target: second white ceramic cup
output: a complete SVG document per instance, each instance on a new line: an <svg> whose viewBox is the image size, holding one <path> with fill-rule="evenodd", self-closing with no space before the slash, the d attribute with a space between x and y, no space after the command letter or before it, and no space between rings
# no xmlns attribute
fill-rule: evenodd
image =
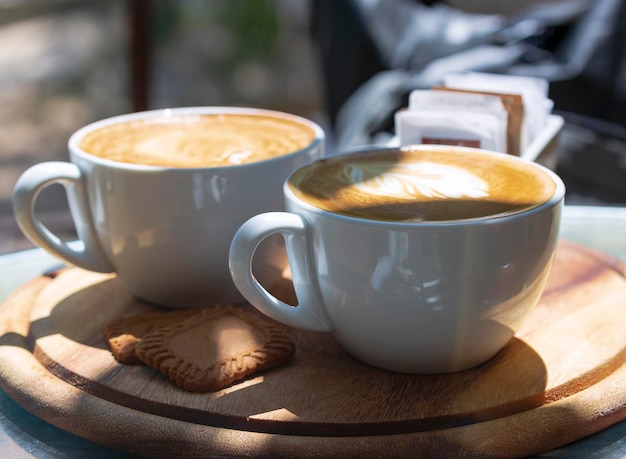
<svg viewBox="0 0 626 459"><path fill-rule="evenodd" d="M287 184L283 187L287 212L263 213L248 220L236 233L231 246L230 267L235 284L252 305L273 319L294 327L330 333L355 357L376 367L404 373L441 373L462 370L485 362L508 343L539 301L550 272L556 246L565 188L562 181L552 172L538 165L531 165L544 172L556 186L551 198L538 207L512 215L474 220L410 223L374 220L346 216L316 207L297 197ZM298 303L296 307L286 304L270 294L251 269L258 245L267 237L276 233L284 234ZM479 154L483 162L496 153L483 152L473 153L468 150L467 154Z"/></svg>

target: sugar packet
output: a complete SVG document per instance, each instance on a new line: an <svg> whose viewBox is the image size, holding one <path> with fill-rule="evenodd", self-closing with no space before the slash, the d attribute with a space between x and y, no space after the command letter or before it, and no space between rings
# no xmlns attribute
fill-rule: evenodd
<svg viewBox="0 0 626 459"><path fill-rule="evenodd" d="M435 144L460 145L503 152L507 151L507 113L499 96L460 92L451 92L427 90L415 90L409 95L409 108L400 110L395 115L396 134L401 145L418 144Z"/></svg>
<svg viewBox="0 0 626 459"><path fill-rule="evenodd" d="M444 78L443 87L474 91L481 91L486 93L515 94L521 96L523 104L523 116L520 137L520 150L524 151L542 130L545 126L554 105L553 101L548 98L549 83L546 79L526 76L493 74L477 72L466 72L468 73L449 74Z"/></svg>

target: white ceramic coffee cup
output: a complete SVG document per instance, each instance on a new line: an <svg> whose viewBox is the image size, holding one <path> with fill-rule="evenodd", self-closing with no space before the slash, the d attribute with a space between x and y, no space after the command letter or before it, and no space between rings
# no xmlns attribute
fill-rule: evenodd
<svg viewBox="0 0 626 459"><path fill-rule="evenodd" d="M218 107L191 107L149 111L113 117L85 126L72 135L68 143L71 162L48 162L35 165L23 173L15 186L13 202L16 219L25 235L34 243L67 262L85 269L100 272L115 272L133 294L147 301L166 306L182 307L243 302L243 298L232 283L228 267L228 249L233 234L244 221L259 212L283 210L282 183L293 169L324 155L324 131L311 121L286 113L250 108ZM124 163L99 158L81 150L79 142L87 133L104 126L136 119L171 116L177 114L250 114L291 119L310 127L315 131L314 140L302 150L263 161L234 166L197 168L171 168ZM71 212L82 247L66 243L53 234L43 225L35 212L35 201L42 190L55 182L65 186ZM258 272L269 282L279 279L286 262L283 248L268 243L259 259Z"/></svg>
<svg viewBox="0 0 626 459"><path fill-rule="evenodd" d="M550 271L556 246L565 187L554 173L538 165L532 164L546 173L555 185L554 195L541 206L516 214L476 220L412 223L373 220L346 216L320 209L298 198L285 182L284 190L287 212L264 213L247 220L235 235L230 250L230 268L235 284L251 304L270 317L293 327L332 333L353 356L374 366L398 372L415 373L440 373L462 370L485 362L506 345L539 301ZM256 248L263 238L280 232L285 239L298 305L294 307L284 303L269 293L250 270Z"/></svg>

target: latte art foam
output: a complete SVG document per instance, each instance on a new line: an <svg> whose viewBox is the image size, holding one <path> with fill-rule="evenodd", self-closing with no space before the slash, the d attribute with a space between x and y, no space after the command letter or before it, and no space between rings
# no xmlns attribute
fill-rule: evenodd
<svg viewBox="0 0 626 459"><path fill-rule="evenodd" d="M391 197L406 200L413 200L419 196L426 198L480 198L488 196L490 186L482 178L460 168L429 162L400 164L390 167L389 163L372 163L363 164L345 164L342 173L348 177L349 183L363 193L374 196Z"/></svg>
<svg viewBox="0 0 626 459"><path fill-rule="evenodd" d="M155 116L144 119L128 121L103 127L88 133L80 143L80 148L91 154L105 159L127 163L158 166L185 168L231 166L266 160L298 151L312 143L316 134L311 127L291 119L261 115L233 114L202 114L198 115L182 114L169 116Z"/></svg>
<svg viewBox="0 0 626 459"><path fill-rule="evenodd" d="M296 171L289 180L289 187L297 197L314 206L332 212L354 217L377 220L407 222L465 220L512 214L536 207L549 200L557 187L548 175L530 165L503 155L495 155L467 149L454 150L418 148L397 150L393 149L362 152L323 159Z"/></svg>

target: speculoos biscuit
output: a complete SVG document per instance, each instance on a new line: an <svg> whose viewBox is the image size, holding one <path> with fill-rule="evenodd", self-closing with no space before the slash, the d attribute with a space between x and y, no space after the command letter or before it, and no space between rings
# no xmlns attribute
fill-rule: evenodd
<svg viewBox="0 0 626 459"><path fill-rule="evenodd" d="M273 323L240 307L230 306L217 306L202 310L191 318L166 326L144 336L135 346L135 352L140 360L158 370L179 386L189 391L198 392L213 392L221 389L252 374L286 362L295 353L295 346L289 335L281 328Z"/></svg>

